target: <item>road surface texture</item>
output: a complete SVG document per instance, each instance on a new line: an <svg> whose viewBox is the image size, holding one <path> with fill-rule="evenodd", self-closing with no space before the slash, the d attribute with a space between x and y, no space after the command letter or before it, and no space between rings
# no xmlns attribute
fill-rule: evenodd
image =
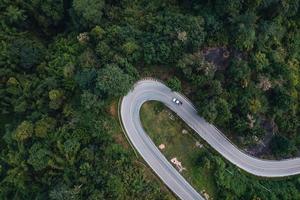
<svg viewBox="0 0 300 200"><path fill-rule="evenodd" d="M162 83L153 79L148 79L137 82L132 90L122 99L120 111L123 126L132 144L143 158L153 170L170 189L180 198L186 200L204 199L181 175L170 163L159 150L151 139L143 129L140 118L140 110L142 105L147 101L155 100L163 103L172 110L193 129L213 148L225 158L235 165L253 175L265 177L280 177L298 174L300 173L300 158L290 159L277 161L275 160L264 160L253 157L240 150L233 144L214 126L210 124L200 117L192 104L187 98L180 94L172 91ZM181 105L177 105L171 101L175 97L184 103Z"/></svg>

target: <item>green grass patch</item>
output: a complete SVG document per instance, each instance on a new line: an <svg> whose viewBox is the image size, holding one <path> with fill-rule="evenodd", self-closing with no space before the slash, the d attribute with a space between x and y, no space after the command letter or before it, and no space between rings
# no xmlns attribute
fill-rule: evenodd
<svg viewBox="0 0 300 200"><path fill-rule="evenodd" d="M141 119L144 129L157 146L161 144L165 144L165 149L161 150L165 157L169 160L174 157L178 159L186 169L181 173L186 179L196 190L200 192L204 190L208 193L211 198L217 199L217 186L214 177L214 170L209 165L209 161L204 162L206 155L210 153L206 146L205 142L195 135L194 131L187 126L179 117L161 103L152 101L144 104L141 110ZM200 147L195 145L197 141L204 146ZM187 134L183 134L183 130L187 130Z"/></svg>

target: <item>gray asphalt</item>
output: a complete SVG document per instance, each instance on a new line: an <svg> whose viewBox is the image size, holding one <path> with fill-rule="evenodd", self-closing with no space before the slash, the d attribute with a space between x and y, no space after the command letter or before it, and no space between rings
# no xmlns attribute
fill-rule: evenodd
<svg viewBox="0 0 300 200"><path fill-rule="evenodd" d="M153 100L162 102L172 110L196 132L213 148L229 161L240 168L254 175L264 177L281 177L293 175L300 173L300 158L289 159L285 160L264 160L253 157L240 150L233 144L214 126L208 123L198 115L192 103L185 97L181 94L172 91L162 83L158 81L149 79L137 82L132 90L123 98L120 109L122 122L125 130L132 144L143 158L153 170L170 189L180 198L185 200L194 199L204 199L181 175L170 163L159 150L144 130L140 120L140 109L143 103ZM184 103L180 106L176 105L172 101L173 96Z"/></svg>

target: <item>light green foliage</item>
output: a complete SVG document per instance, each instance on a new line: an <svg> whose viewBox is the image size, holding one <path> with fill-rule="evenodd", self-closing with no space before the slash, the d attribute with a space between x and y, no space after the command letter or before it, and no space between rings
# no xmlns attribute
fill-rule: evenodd
<svg viewBox="0 0 300 200"><path fill-rule="evenodd" d="M205 60L203 54L200 52L196 52L192 54L187 54L182 57L177 63L177 67L181 69L185 76L189 76L190 78L194 77L192 76L198 74L209 76L213 76L213 75L215 71L215 67L211 64L206 61Z"/></svg>
<svg viewBox="0 0 300 200"><path fill-rule="evenodd" d="M64 67L63 72L65 78L72 78L74 74L75 69L74 65L70 63L71 64L68 64Z"/></svg>
<svg viewBox="0 0 300 200"><path fill-rule="evenodd" d="M17 86L19 83L15 77L10 77L7 82L7 85L10 86Z"/></svg>
<svg viewBox="0 0 300 200"><path fill-rule="evenodd" d="M11 52L14 56L14 60L11 62L15 63L21 67L25 69L31 69L41 62L45 54L45 49L42 43L36 39L34 38L18 38L12 42L11 48Z"/></svg>
<svg viewBox="0 0 300 200"><path fill-rule="evenodd" d="M269 60L267 59L266 54L262 53L263 52L260 52L256 53L253 57L253 63L254 67L258 70L256 71L261 71L267 68L269 64Z"/></svg>
<svg viewBox="0 0 300 200"><path fill-rule="evenodd" d="M249 109L251 113L255 113L255 114L261 111L262 111L262 107L261 103L259 99L251 99L249 105L250 103L249 108Z"/></svg>
<svg viewBox="0 0 300 200"><path fill-rule="evenodd" d="M33 124L31 122L27 121L23 121L17 128L15 131L15 138L16 140L21 142L26 140L32 137L33 133Z"/></svg>
<svg viewBox="0 0 300 200"><path fill-rule="evenodd" d="M47 65L43 70L55 77L59 75L61 80L66 74L64 73L65 69L65 68L72 67L76 68L77 60L79 56L82 52L80 48L80 44L77 40L75 35L70 35L67 37L58 36L53 43L50 44L48 51L49 51L48 56L48 60L49 60ZM69 79L69 76L65 78Z"/></svg>
<svg viewBox="0 0 300 200"><path fill-rule="evenodd" d="M244 15L242 15L238 17L235 19L237 28L235 29L233 34L235 35L235 44L238 49L243 50L249 50L253 48L256 37L255 27L256 27L255 23L256 19L256 17L254 13L247 13Z"/></svg>
<svg viewBox="0 0 300 200"><path fill-rule="evenodd" d="M36 122L35 125L34 132L37 137L45 138L48 134L49 132L50 134L52 130L53 131L56 125L56 120L50 117L45 117Z"/></svg>
<svg viewBox="0 0 300 200"><path fill-rule="evenodd" d="M255 30L253 28L251 29L247 26L244 24L239 24L238 29L236 33L237 35L236 44L237 48L244 50L248 50L252 49L255 41L256 36L255 34Z"/></svg>
<svg viewBox="0 0 300 200"><path fill-rule="evenodd" d="M51 200L68 200L77 199L79 198L80 188L81 187L75 186L71 188L67 186L64 184L60 184L54 189L50 192L49 196Z"/></svg>
<svg viewBox="0 0 300 200"><path fill-rule="evenodd" d="M130 42L126 42L122 47L123 50L126 55L129 55L134 53L134 52L139 50L139 46L133 41L128 41Z"/></svg>
<svg viewBox="0 0 300 200"><path fill-rule="evenodd" d="M60 90L54 89L50 91L49 94L49 98L51 101L55 101L60 100L63 96L62 92Z"/></svg>
<svg viewBox="0 0 300 200"><path fill-rule="evenodd" d="M103 39L105 34L105 30L98 25L97 25L91 30L90 34L94 40L98 41L99 40Z"/></svg>
<svg viewBox="0 0 300 200"><path fill-rule="evenodd" d="M168 87L169 87L173 90L171 91L175 91L180 92L182 89L181 82L177 77L174 77L170 78L167 82Z"/></svg>
<svg viewBox="0 0 300 200"><path fill-rule="evenodd" d="M23 22L21 21L25 20L26 16L24 14L24 10L21 10L20 8L13 6L15 5L11 5L6 8L6 10L5 15L7 19L6 19L9 23L14 24L15 24L19 22Z"/></svg>
<svg viewBox="0 0 300 200"><path fill-rule="evenodd" d="M61 105L63 100L63 95L62 91L61 91L57 89L52 89L54 90L49 91L49 100L50 98L49 106L51 109L55 109L55 110L60 108Z"/></svg>
<svg viewBox="0 0 300 200"><path fill-rule="evenodd" d="M88 163L84 163L80 166L79 170L80 168L80 174L84 175L85 176L89 174L92 170L91 168L92 168L90 164Z"/></svg>

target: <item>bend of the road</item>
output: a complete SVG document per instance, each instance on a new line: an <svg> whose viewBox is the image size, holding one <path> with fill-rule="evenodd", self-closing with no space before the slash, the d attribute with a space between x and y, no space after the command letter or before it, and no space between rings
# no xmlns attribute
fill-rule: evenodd
<svg viewBox="0 0 300 200"><path fill-rule="evenodd" d="M204 199L182 176L170 163L159 150L143 128L140 119L140 109L144 102L153 100L162 102L173 111L213 148L225 158L235 165L249 173L257 176L268 177L280 177L294 175L300 173L300 158L289 159L285 160L264 160L253 157L240 150L233 144L214 126L206 121L198 115L193 105L187 98L180 94L172 91L162 83L155 80L150 79L146 80L142 80L136 83L131 91L122 99L120 113L123 126L131 143L151 168L170 189L180 198L186 200ZM172 102L173 96L184 103L179 106Z"/></svg>

